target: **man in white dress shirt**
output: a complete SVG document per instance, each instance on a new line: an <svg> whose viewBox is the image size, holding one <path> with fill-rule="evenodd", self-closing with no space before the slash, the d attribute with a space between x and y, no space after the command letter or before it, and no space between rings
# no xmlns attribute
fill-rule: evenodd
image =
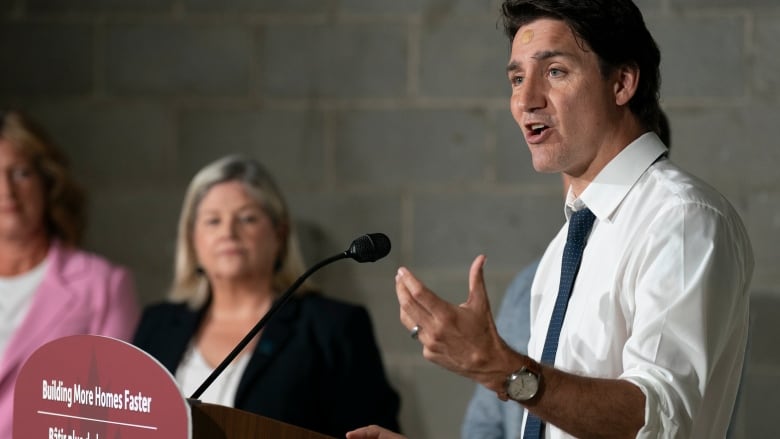
<svg viewBox="0 0 780 439"><path fill-rule="evenodd" d="M530 308L531 332L527 356L514 351L497 334L481 275L485 259L482 254L473 261L469 276L469 295L466 302L455 306L440 299L403 266L396 275L396 289L401 309L401 321L422 344L424 357L495 392L501 400L512 399L525 408L523 424L532 416L542 420L541 438L586 437L703 438L725 437L737 392L747 338L749 286L754 264L748 236L736 211L716 190L672 164L657 134L660 53L637 7L629 0L506 0L503 5L505 29L512 45L507 71L512 90L511 112L523 132L537 172L564 172L571 181L565 205L565 218L587 207L595 216L565 314L553 365L540 362L558 291L568 224L546 248L533 283ZM390 437L371 426L349 434L350 438Z"/></svg>

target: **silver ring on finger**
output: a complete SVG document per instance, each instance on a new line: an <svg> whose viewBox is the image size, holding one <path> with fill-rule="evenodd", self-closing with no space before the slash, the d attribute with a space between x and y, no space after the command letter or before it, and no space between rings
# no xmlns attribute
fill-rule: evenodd
<svg viewBox="0 0 780 439"><path fill-rule="evenodd" d="M411 338L417 340L418 338L419 333L421 329L422 328L418 325L416 325L411 329L410 334Z"/></svg>

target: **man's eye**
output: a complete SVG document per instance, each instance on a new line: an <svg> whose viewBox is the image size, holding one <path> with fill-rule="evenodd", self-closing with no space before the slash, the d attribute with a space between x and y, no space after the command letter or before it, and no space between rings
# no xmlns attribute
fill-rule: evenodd
<svg viewBox="0 0 780 439"><path fill-rule="evenodd" d="M518 85L522 84L524 78L521 76L517 75L510 78L510 81L512 85Z"/></svg>
<svg viewBox="0 0 780 439"><path fill-rule="evenodd" d="M553 68L554 69L550 69L549 74L552 77L559 77L564 75L564 73L563 71L559 69Z"/></svg>
<svg viewBox="0 0 780 439"><path fill-rule="evenodd" d="M244 216L240 216L239 219L242 223L253 223L257 221L257 216L255 215L242 215Z"/></svg>

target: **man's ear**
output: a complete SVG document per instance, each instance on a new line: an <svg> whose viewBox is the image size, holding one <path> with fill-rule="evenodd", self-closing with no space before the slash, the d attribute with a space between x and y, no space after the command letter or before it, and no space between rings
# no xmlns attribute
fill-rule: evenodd
<svg viewBox="0 0 780 439"><path fill-rule="evenodd" d="M624 65L616 68L614 79L614 91L616 104L620 106L627 105L628 103L635 94L638 87L640 76L640 71L637 65Z"/></svg>

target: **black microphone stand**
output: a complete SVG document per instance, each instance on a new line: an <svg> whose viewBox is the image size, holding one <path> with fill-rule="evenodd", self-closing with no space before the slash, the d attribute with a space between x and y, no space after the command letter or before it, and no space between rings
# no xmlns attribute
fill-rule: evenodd
<svg viewBox="0 0 780 439"><path fill-rule="evenodd" d="M341 259L351 257L349 250L348 250L321 261L310 268L293 283L287 290L272 306L269 310L252 329L236 346L214 370L190 397L189 400L197 400L202 394L222 372L238 355L251 341L260 331L281 306L288 301L294 291L312 274L321 267Z"/></svg>

